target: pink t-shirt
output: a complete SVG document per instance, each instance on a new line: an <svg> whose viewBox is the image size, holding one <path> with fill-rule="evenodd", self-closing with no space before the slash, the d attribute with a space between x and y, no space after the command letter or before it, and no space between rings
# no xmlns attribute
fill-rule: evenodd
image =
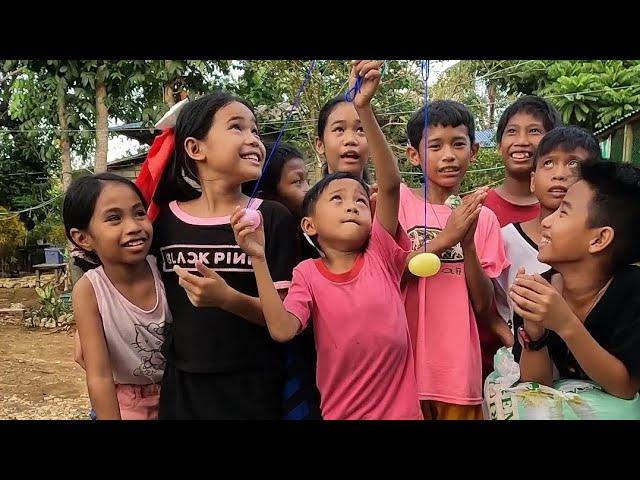
<svg viewBox="0 0 640 480"><path fill-rule="evenodd" d="M350 271L342 274L332 274L321 260L305 260L294 269L292 284L284 303L286 309L301 321L301 331L312 321L317 353L317 383L321 396L321 411L324 419L368 419L372 420L393 419L422 419L417 393L410 337L399 283L411 245L405 233L399 227L396 240L374 219L370 241L364 253L358 258Z"/></svg>
<svg viewBox="0 0 640 480"><path fill-rule="evenodd" d="M406 311L415 355L418 395L421 400L435 400L458 405L473 405L482 403L482 379L480 347L477 326L466 283L462 247L458 244L441 254L442 267L436 275L426 278L411 277L404 290ZM496 278L510 264L506 257L500 228L495 214L487 208L482 207L474 237L478 259L489 278ZM406 186L402 184L399 213L399 221L411 239L413 251L423 248L425 215L424 202ZM428 241L434 238L444 228L452 210L446 205L427 204L427 231Z"/></svg>

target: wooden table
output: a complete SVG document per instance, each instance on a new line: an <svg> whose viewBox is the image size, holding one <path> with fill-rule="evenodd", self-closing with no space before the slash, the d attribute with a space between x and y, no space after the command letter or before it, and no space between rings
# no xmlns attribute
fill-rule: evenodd
<svg viewBox="0 0 640 480"><path fill-rule="evenodd" d="M44 272L53 270L55 271L56 283L60 281L61 274L66 271L67 263L49 264L43 263L45 264L41 264L33 265L33 267L36 271L37 278L35 283L39 286L41 283L41 273Z"/></svg>

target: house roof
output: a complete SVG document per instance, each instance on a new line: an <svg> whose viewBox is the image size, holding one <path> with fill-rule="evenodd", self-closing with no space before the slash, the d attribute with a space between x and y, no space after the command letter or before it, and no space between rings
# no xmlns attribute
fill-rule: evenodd
<svg viewBox="0 0 640 480"><path fill-rule="evenodd" d="M609 131L613 129L619 125L626 123L626 121L632 117L640 116L640 108L628 113L620 117L614 121L594 132L594 135L597 136Z"/></svg>
<svg viewBox="0 0 640 480"><path fill-rule="evenodd" d="M137 154L115 160L108 163L107 167L111 169L115 168L116 169L125 168L129 166L141 164L143 163L149 151L144 151Z"/></svg>
<svg viewBox="0 0 640 480"><path fill-rule="evenodd" d="M108 128L109 131L121 134L138 141L144 144L151 145L156 135L162 131L151 127L144 128L143 122L135 122Z"/></svg>
<svg viewBox="0 0 640 480"><path fill-rule="evenodd" d="M489 129L487 130L481 130L475 132L476 141L480 144L481 147L495 147L496 145L495 137L496 133L494 130Z"/></svg>

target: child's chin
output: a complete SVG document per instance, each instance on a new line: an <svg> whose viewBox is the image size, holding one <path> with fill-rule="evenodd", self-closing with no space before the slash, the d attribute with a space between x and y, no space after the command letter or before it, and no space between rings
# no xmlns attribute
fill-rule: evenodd
<svg viewBox="0 0 640 480"><path fill-rule="evenodd" d="M550 265L553 261L553 255L549 254L552 252L545 251L547 247L541 247L540 246L539 251L537 258L540 263L544 263Z"/></svg>

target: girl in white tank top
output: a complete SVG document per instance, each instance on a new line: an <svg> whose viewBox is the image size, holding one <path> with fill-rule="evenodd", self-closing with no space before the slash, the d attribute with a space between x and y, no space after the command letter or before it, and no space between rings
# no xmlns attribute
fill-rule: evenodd
<svg viewBox="0 0 640 480"><path fill-rule="evenodd" d="M147 256L154 235L151 223L146 214L146 202L135 185L122 177L113 174L103 173L78 179L69 187L64 202L63 213L66 235L76 246L95 255L100 262L100 266L86 272L73 289L73 305L91 403L98 419L156 419L157 415L161 380L165 362L161 352L165 327L172 320L154 256Z"/></svg>

